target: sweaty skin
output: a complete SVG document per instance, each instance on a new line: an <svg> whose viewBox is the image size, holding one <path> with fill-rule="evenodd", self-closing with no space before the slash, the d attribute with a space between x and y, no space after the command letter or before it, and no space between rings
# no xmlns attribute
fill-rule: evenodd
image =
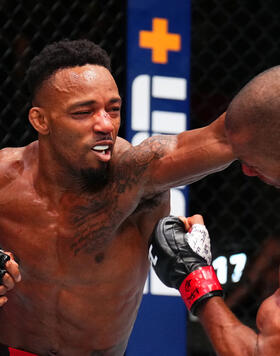
<svg viewBox="0 0 280 356"><path fill-rule="evenodd" d="M0 244L4 250L12 253L20 269L21 281L15 284L18 274L15 263L5 276L3 283L8 289L0 286L0 343L41 355L82 356L123 356L138 310L149 266L148 257L148 240L157 221L169 213L169 188L197 181L210 173L223 169L234 159L224 134L224 116L207 127L183 133L177 136L159 136L148 139L135 148L117 136L120 123L120 99L117 87L109 71L100 66L87 65L59 70L41 85L29 114L29 120L38 132L40 139L23 148L7 148L0 151ZM87 184L81 173L88 170L103 172L108 167L107 178L92 178L91 184Z"/></svg>

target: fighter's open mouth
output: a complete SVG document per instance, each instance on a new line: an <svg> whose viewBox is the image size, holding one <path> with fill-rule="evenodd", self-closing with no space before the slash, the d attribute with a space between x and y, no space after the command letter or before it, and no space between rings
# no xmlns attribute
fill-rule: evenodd
<svg viewBox="0 0 280 356"><path fill-rule="evenodd" d="M97 145L93 147L92 146L92 150L100 153L106 154L106 152L109 148L109 145Z"/></svg>
<svg viewBox="0 0 280 356"><path fill-rule="evenodd" d="M112 147L110 144L98 144L94 146L91 149L95 154L98 159L104 162L108 162L111 159Z"/></svg>

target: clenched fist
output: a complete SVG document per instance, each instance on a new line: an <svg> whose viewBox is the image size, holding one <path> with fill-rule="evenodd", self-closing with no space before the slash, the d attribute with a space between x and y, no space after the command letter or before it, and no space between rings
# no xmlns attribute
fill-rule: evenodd
<svg viewBox="0 0 280 356"><path fill-rule="evenodd" d="M6 303L8 299L5 295L8 291L14 288L16 282L20 282L21 278L21 275L19 270L19 266L17 262L15 262L13 255L11 252L6 252L0 249L0 307L1 307Z"/></svg>

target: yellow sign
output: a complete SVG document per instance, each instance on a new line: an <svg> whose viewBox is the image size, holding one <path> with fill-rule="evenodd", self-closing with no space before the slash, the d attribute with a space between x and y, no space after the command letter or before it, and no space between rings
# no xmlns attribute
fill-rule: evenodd
<svg viewBox="0 0 280 356"><path fill-rule="evenodd" d="M169 33L168 30L168 20L161 18L153 18L152 31L140 31L139 38L139 46L142 48L147 48L152 49L152 62L164 64L168 63L168 51L181 51L181 37L179 34Z"/></svg>

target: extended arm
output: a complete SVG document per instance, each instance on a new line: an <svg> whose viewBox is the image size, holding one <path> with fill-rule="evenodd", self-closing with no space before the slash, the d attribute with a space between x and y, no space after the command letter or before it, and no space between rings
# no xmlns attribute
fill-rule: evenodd
<svg viewBox="0 0 280 356"><path fill-rule="evenodd" d="M235 159L225 134L224 124L225 114L222 114L219 118L209 125L198 129L186 131L176 136L169 135L155 136L145 141L139 147L139 152L151 151L154 155L147 172L147 176L148 190L151 185L156 191L162 191L177 186L188 184L197 181L210 174L221 170L225 168Z"/></svg>

